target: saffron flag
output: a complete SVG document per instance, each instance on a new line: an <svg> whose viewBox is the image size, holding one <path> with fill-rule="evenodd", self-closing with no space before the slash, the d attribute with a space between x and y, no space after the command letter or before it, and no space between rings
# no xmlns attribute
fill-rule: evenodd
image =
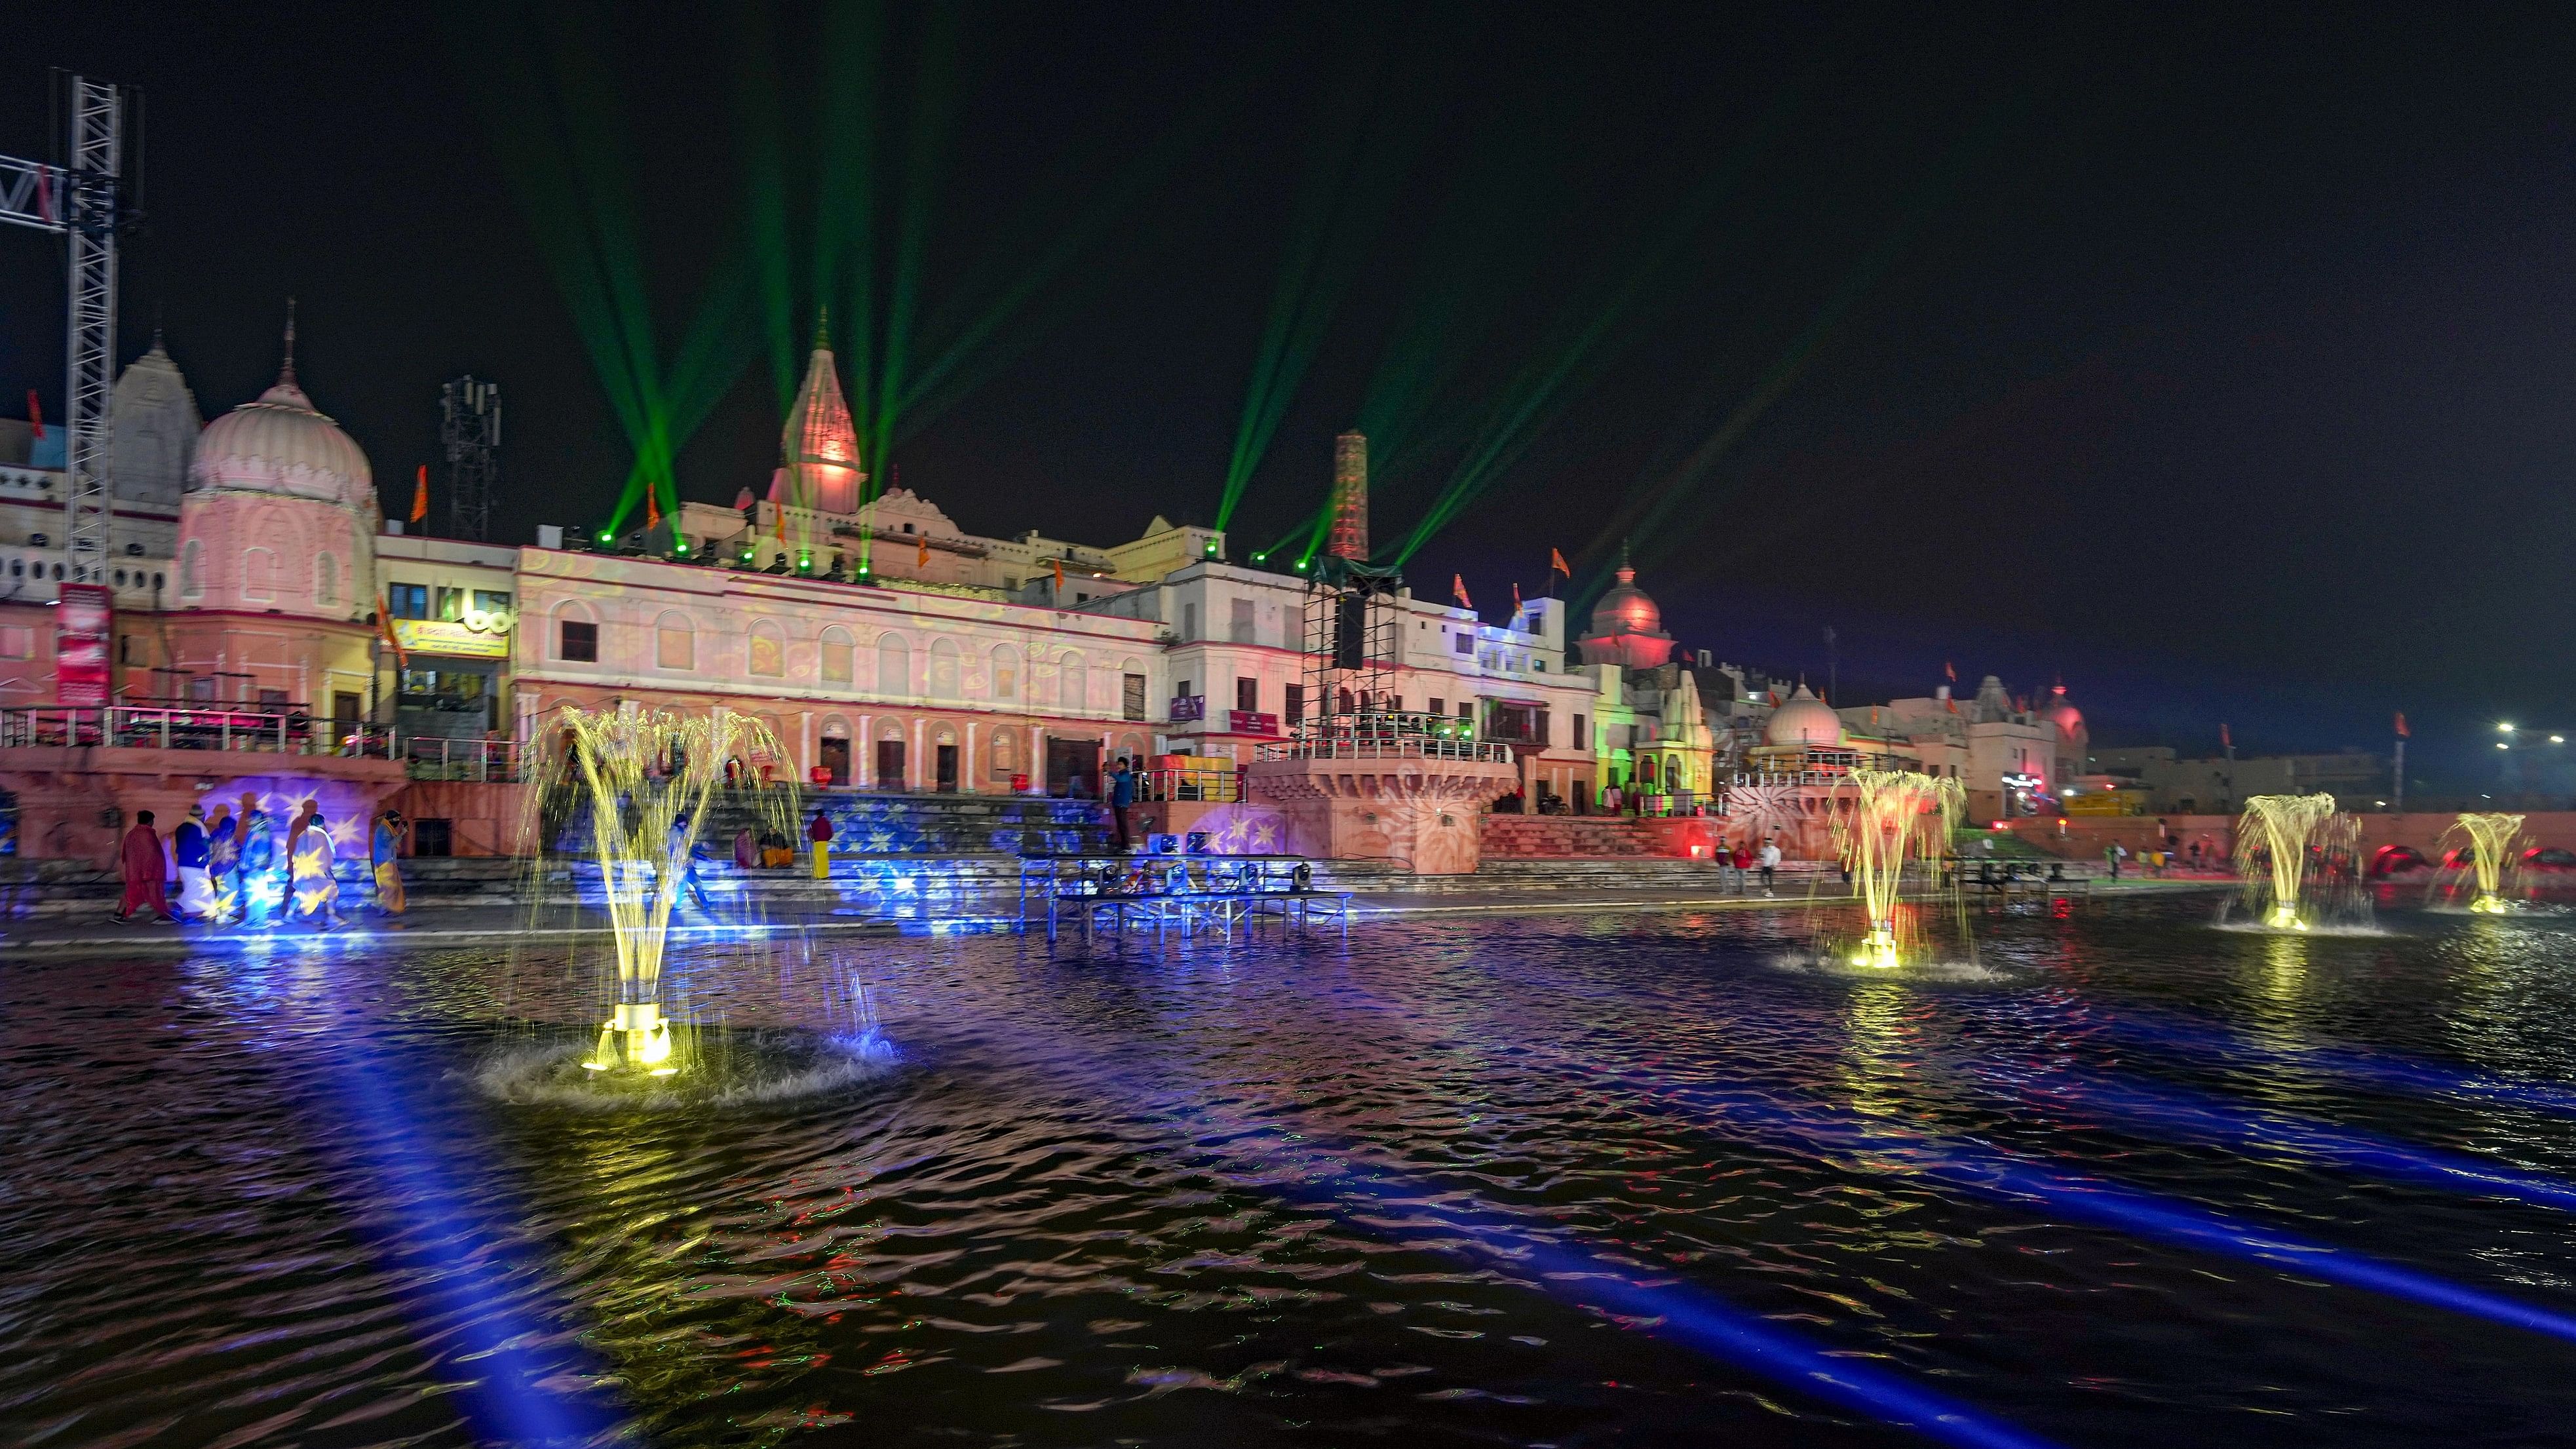
<svg viewBox="0 0 2576 1449"><path fill-rule="evenodd" d="M376 615L378 632L383 641L394 655L398 669L407 668L407 652L392 629L390 613L384 594L379 592L379 608Z"/></svg>
<svg viewBox="0 0 2576 1449"><path fill-rule="evenodd" d="M415 488L408 516L409 522L422 523L428 515L429 508L426 464L420 464L417 470Z"/></svg>
<svg viewBox="0 0 2576 1449"><path fill-rule="evenodd" d="M2394 721L2394 729L2396 737L2403 739L2412 737L2404 713L2400 711L2395 714Z"/></svg>
<svg viewBox="0 0 2576 1449"><path fill-rule="evenodd" d="M30 388L27 394L28 412L33 438L42 439L47 435L42 419L39 395L36 389Z"/></svg>
<svg viewBox="0 0 2576 1449"><path fill-rule="evenodd" d="M1054 584L1059 600L1064 587L1064 577L1062 559L1058 558L1054 562Z"/></svg>
<svg viewBox="0 0 2576 1449"><path fill-rule="evenodd" d="M1955 684L1958 677L1956 673L1954 664L1945 660L1944 671L1948 681Z"/></svg>
<svg viewBox="0 0 2576 1449"><path fill-rule="evenodd" d="M2228 725L2223 722L2220 726L2220 734L2223 748L2232 749L2232 740Z"/></svg>
<svg viewBox="0 0 2576 1449"><path fill-rule="evenodd" d="M646 527L648 530L660 526L661 514L658 504L658 489L648 486ZM425 511L425 499L416 501L416 507Z"/></svg>
<svg viewBox="0 0 2576 1449"><path fill-rule="evenodd" d="M1469 596L1461 574L1453 574L1453 595L1460 606L1472 610L1473 606Z"/></svg>
<svg viewBox="0 0 2576 1449"><path fill-rule="evenodd" d="M1560 550L1551 547L1551 567L1553 572L1566 575L1570 579L1572 573Z"/></svg>
<svg viewBox="0 0 2576 1449"><path fill-rule="evenodd" d="M782 544L786 541L785 512L783 505L773 504L774 532L777 541Z"/></svg>
<svg viewBox="0 0 2576 1449"><path fill-rule="evenodd" d="M929 546L926 535L919 536L917 552L917 566L926 568L929 562Z"/></svg>
<svg viewBox="0 0 2576 1449"><path fill-rule="evenodd" d="M1515 621L1524 610L1524 606L1516 580L1512 585L1512 591Z"/></svg>

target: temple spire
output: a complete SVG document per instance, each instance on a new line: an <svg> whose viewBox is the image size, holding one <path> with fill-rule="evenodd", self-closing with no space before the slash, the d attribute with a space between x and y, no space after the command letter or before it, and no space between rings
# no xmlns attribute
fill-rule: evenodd
<svg viewBox="0 0 2576 1449"><path fill-rule="evenodd" d="M840 385L824 322L818 320L817 337L805 377L791 406L782 431L780 468L770 493L772 503L836 514L856 513L859 504L858 485L863 480L856 431Z"/></svg>

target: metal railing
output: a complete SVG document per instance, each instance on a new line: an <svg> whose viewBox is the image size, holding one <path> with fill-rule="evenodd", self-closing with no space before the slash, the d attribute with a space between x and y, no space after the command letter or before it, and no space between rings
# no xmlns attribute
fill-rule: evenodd
<svg viewBox="0 0 2576 1449"><path fill-rule="evenodd" d="M1138 799L1144 801L1194 801L1214 803L1238 803L1244 798L1240 771L1230 767L1151 769L1141 777Z"/></svg>
<svg viewBox="0 0 2576 1449"><path fill-rule="evenodd" d="M1266 760L1302 759L1365 760L1441 759L1509 764L1514 759L1509 746L1480 740L1416 736L1388 737L1335 737L1292 741L1259 746L1259 758Z"/></svg>
<svg viewBox="0 0 2576 1449"><path fill-rule="evenodd" d="M400 760L412 779L513 781L523 778L527 755L520 742L401 735L394 727L313 716L303 711L195 703L93 707L39 706L0 708L0 748L112 748L261 753Z"/></svg>

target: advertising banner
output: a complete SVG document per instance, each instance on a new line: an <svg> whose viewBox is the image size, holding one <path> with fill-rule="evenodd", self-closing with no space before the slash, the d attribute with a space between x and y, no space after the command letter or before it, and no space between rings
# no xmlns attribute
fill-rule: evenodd
<svg viewBox="0 0 2576 1449"><path fill-rule="evenodd" d="M468 622L404 619L396 618L392 623L394 637L406 652L469 658L507 659L510 653L510 638L505 621L482 629L475 628Z"/></svg>
<svg viewBox="0 0 2576 1449"><path fill-rule="evenodd" d="M66 584L60 588L56 636L57 662L56 701L67 706L98 707L111 703L110 651L113 634L113 594L106 585Z"/></svg>

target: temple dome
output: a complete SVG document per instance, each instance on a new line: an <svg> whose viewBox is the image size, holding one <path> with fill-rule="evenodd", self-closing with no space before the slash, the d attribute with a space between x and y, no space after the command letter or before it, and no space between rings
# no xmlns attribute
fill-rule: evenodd
<svg viewBox="0 0 2576 1449"><path fill-rule="evenodd" d="M2041 713L2044 720L2054 725L2060 734L2071 738L2085 731L2085 720L2079 709L2068 700L2063 683L2054 687L2051 697Z"/></svg>
<svg viewBox="0 0 2576 1449"><path fill-rule="evenodd" d="M1590 630L1578 641L1586 664L1614 663L1628 669L1651 669L1669 663L1674 645L1670 635L1661 628L1660 608L1635 582L1636 572L1623 551L1614 586L1603 594L1593 609Z"/></svg>
<svg viewBox="0 0 2576 1449"><path fill-rule="evenodd" d="M1827 702L1820 699L1802 683L1790 698L1775 710L1766 726L1766 742L1772 745L1840 746L1846 741L1841 717Z"/></svg>
<svg viewBox="0 0 2576 1449"><path fill-rule="evenodd" d="M209 424L198 439L188 473L188 491L226 489L320 499L353 508L375 509L376 503L371 467L361 448L329 417L319 412L296 383L290 365L279 381L253 402L235 409Z"/></svg>

